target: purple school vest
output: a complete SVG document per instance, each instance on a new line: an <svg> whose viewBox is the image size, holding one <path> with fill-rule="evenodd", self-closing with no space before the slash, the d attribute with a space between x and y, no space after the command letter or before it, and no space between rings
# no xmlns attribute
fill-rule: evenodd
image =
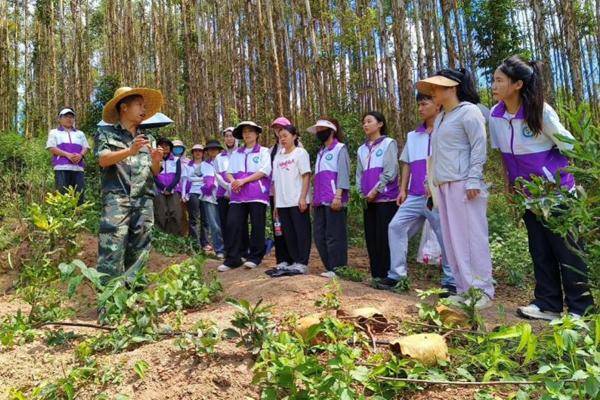
<svg viewBox="0 0 600 400"><path fill-rule="evenodd" d="M339 153L344 146L335 139L330 146L319 151L315 165L315 171L313 197L313 205L318 206L324 204L332 204L337 188L337 178L338 174L337 169ZM341 202L345 205L348 201L348 191L343 189Z"/></svg>
<svg viewBox="0 0 600 400"><path fill-rule="evenodd" d="M364 167L361 179L361 191L365 196L378 184L380 175L383 171L383 157L388 146L395 143L393 139L383 136L371 144L365 142L359 150L359 156ZM386 186L383 192L377 195L375 202L380 202L395 201L399 194L399 188L397 175Z"/></svg>
<svg viewBox="0 0 600 400"><path fill-rule="evenodd" d="M264 202L268 204L269 200L270 182L271 184L270 177L264 177L260 179L243 185L240 191L236 193L232 191L231 196L231 201L240 203L258 201ZM238 171L232 174L236 180L245 178L251 176L255 171L248 171L248 167L249 157L253 162L255 157L260 157L260 151L261 147L257 144L250 153L245 154L245 147L236 150L238 158L241 154L244 158L244 171Z"/></svg>
<svg viewBox="0 0 600 400"><path fill-rule="evenodd" d="M71 153L81 154L83 150L83 146L79 144L72 142L71 131L67 131L69 142L64 142L57 145L58 149ZM52 166L66 165L70 165L74 164L67 158L62 156L52 156ZM85 164L82 158L76 165L84 169ZM63 132L66 130L61 126L56 130Z"/></svg>

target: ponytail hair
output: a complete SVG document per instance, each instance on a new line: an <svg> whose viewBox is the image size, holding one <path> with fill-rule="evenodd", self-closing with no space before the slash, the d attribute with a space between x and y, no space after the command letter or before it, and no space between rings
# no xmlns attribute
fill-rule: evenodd
<svg viewBox="0 0 600 400"><path fill-rule="evenodd" d="M460 102L466 101L475 104L480 103L480 97L477 91L474 78L471 72L463 67L458 69L443 69L437 72L435 75L439 75L452 80L458 83L457 90L457 96Z"/></svg>
<svg viewBox="0 0 600 400"><path fill-rule="evenodd" d="M365 117L370 116L374 117L378 122L382 123L382 125L380 129L380 134L383 135L387 135L387 129L386 120L383 114L377 111L370 111L366 113L362 117L361 121L364 121Z"/></svg>
<svg viewBox="0 0 600 400"><path fill-rule="evenodd" d="M523 103L523 108L525 112L525 120L530 130L537 136L542 132L544 100L544 89L542 77L542 63L539 61L532 61L528 62L524 60L518 55L514 55L504 60L502 64L499 66L499 70L510 78L514 82L521 80L523 85L519 93Z"/></svg>

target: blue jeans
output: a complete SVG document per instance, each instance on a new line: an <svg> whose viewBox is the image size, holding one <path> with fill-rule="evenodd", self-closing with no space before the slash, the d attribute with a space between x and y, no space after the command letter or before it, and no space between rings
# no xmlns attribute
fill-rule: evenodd
<svg viewBox="0 0 600 400"><path fill-rule="evenodd" d="M210 233L213 248L216 253L224 253L224 246L221 229L221 226L219 218L219 212L217 204L215 204L205 201L201 201L201 205L208 225L208 229Z"/></svg>
<svg viewBox="0 0 600 400"><path fill-rule="evenodd" d="M390 279L398 280L407 276L407 262L408 242L410 238L419 231L425 220L428 220L436 235L442 251L442 273L441 284L455 286L455 282L450 267L447 262L443 242L439 213L437 209L429 210L426 205L427 199L425 196L415 196L409 195L405 201L400 207L389 224L388 233L390 248L390 255L391 263L388 275Z"/></svg>

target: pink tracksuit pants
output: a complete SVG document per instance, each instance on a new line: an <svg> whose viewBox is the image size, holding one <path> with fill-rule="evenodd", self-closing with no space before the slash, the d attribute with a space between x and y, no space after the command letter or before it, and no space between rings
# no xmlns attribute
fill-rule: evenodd
<svg viewBox="0 0 600 400"><path fill-rule="evenodd" d="M448 264L451 266L456 283L457 290L459 294L467 291L471 287L481 288L490 298L494 298L494 290L492 278L492 266L488 238L488 226L486 214L488 192L483 188L477 197L471 200L467 200L466 189L466 181L456 181L443 184L437 187L438 194L437 198L444 245Z"/></svg>

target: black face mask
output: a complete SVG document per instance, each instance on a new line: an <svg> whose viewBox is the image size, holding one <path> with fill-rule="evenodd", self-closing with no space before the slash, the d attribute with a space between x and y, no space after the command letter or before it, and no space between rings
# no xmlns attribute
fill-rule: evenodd
<svg viewBox="0 0 600 400"><path fill-rule="evenodd" d="M327 131L320 131L316 133L316 135L319 141L323 143L325 143L329 138L331 134L331 131L329 130L325 130Z"/></svg>

